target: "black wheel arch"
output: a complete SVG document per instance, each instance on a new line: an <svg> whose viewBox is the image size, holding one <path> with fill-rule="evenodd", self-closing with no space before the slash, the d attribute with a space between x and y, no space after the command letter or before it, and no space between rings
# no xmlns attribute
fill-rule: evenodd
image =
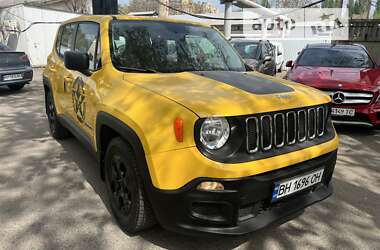
<svg viewBox="0 0 380 250"><path fill-rule="evenodd" d="M100 169L100 174L102 179L104 180L105 173L104 168L104 158L108 143L115 137L121 137L124 141L130 145L135 155L138 166L145 188L149 188L152 187L152 182L150 177L149 172L148 166L146 161L145 154L141 141L135 131L123 122L117 118L107 113L103 112L99 112L97 116L96 123L96 136L97 158Z"/></svg>
<svg viewBox="0 0 380 250"><path fill-rule="evenodd" d="M45 91L51 91L51 83L49 79L45 76L43 76L43 84Z"/></svg>

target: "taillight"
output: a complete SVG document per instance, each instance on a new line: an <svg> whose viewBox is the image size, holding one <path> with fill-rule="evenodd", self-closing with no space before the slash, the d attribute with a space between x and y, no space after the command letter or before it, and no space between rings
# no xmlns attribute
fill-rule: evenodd
<svg viewBox="0 0 380 250"><path fill-rule="evenodd" d="M20 61L25 62L29 62L29 59L27 55L25 54L19 57L19 59Z"/></svg>

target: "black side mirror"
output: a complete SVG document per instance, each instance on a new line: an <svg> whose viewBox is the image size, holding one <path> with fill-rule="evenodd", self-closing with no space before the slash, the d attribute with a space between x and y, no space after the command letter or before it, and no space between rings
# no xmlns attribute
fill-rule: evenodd
<svg viewBox="0 0 380 250"><path fill-rule="evenodd" d="M245 64L246 71L255 71L255 69L251 66L246 63Z"/></svg>
<svg viewBox="0 0 380 250"><path fill-rule="evenodd" d="M286 67L291 68L292 68L294 64L292 60L288 61L287 60Z"/></svg>
<svg viewBox="0 0 380 250"><path fill-rule="evenodd" d="M87 53L83 53L70 51L66 51L64 54L64 63L66 68L70 70L73 70L81 72L85 74L89 74L89 60L90 62L89 56Z"/></svg>

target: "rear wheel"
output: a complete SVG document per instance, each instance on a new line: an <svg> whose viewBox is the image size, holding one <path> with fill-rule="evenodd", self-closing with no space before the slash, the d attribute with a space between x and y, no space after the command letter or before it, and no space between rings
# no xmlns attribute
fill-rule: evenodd
<svg viewBox="0 0 380 250"><path fill-rule="evenodd" d="M128 233L133 234L150 227L155 224L155 219L151 208L145 194L142 182L138 169L135 156L130 146L125 143L121 138L115 138L110 143L107 149L105 160L105 177L108 195L112 212L122 230Z"/></svg>
<svg viewBox="0 0 380 250"><path fill-rule="evenodd" d="M8 85L8 88L15 91L20 90L25 86L25 83L21 83L17 84L14 84Z"/></svg>
<svg viewBox="0 0 380 250"><path fill-rule="evenodd" d="M61 124L57 118L57 114L56 111L53 97L50 91L46 91L45 96L45 100L46 112L48 119L50 131L50 133L54 139L64 139L70 136L70 132Z"/></svg>

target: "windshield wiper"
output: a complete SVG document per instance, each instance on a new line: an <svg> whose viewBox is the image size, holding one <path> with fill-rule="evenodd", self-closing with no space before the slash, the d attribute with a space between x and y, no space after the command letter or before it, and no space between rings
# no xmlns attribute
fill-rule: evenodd
<svg viewBox="0 0 380 250"><path fill-rule="evenodd" d="M159 72L153 69L146 69L130 67L121 66L117 66L117 68L123 71L130 72L134 72L151 73L159 73Z"/></svg>

